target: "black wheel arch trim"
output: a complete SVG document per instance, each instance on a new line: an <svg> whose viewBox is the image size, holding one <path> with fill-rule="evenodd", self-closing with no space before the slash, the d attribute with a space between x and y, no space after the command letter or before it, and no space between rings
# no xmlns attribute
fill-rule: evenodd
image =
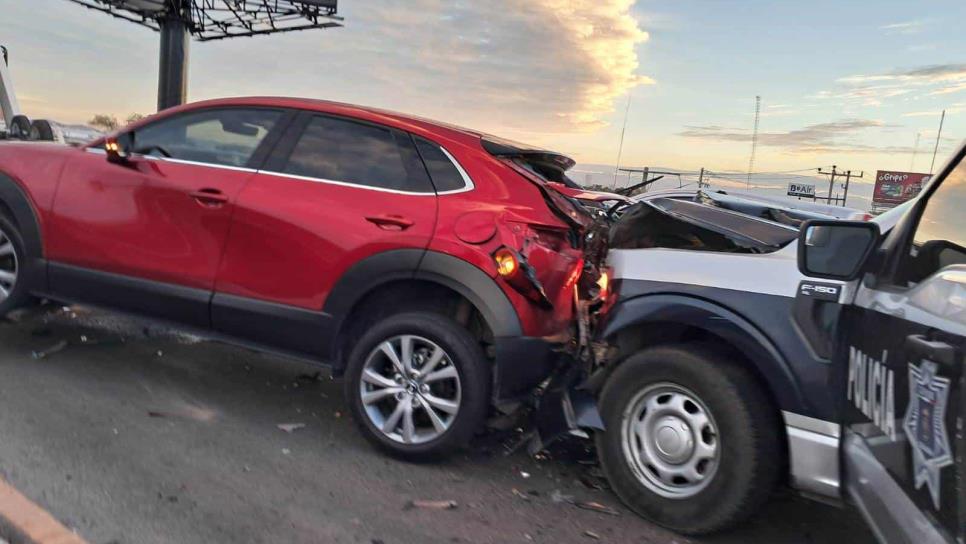
<svg viewBox="0 0 966 544"><path fill-rule="evenodd" d="M494 280L477 267L456 257L437 252L419 249L400 249L378 253L356 263L343 274L333 287L324 305L323 312L335 320L334 330L338 336L346 325L346 320L358 303L375 289L391 282L410 279L434 282L449 288L464 296L478 309L496 337L522 335L522 327L517 314L509 300ZM333 342L331 350L332 361L339 361L339 342Z"/></svg>
<svg viewBox="0 0 966 544"><path fill-rule="evenodd" d="M0 171L0 201L8 207L20 232L27 258L29 270L25 277L29 278L31 291L38 290L45 290L47 285L46 278L46 263L44 256L40 225L38 219L38 215L24 189L12 178Z"/></svg>
<svg viewBox="0 0 966 544"><path fill-rule="evenodd" d="M417 279L429 280L445 285L464 296L480 311L495 337L517 337L523 335L522 326L516 311L503 291L492 278L477 267L461 259L440 252L427 251L424 256L414 276Z"/></svg>
<svg viewBox="0 0 966 544"><path fill-rule="evenodd" d="M687 295L673 294L650 294L623 300L613 308L596 336L600 339L609 340L628 328L647 323L684 325L707 331L730 343L746 357L764 379L768 388L782 410L790 410L797 413L810 414L812 410L789 362L770 338L749 321L734 311L709 301Z"/></svg>

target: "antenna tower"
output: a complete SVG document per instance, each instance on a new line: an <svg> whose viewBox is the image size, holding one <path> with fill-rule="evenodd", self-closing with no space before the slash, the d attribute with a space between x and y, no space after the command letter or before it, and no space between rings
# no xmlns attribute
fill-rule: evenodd
<svg viewBox="0 0 966 544"><path fill-rule="evenodd" d="M756 95L755 99L756 103L755 109L754 126L752 138L752 147L749 162L748 172L746 185L750 188L750 179L753 169L755 160L758 138L760 114L761 97Z"/></svg>

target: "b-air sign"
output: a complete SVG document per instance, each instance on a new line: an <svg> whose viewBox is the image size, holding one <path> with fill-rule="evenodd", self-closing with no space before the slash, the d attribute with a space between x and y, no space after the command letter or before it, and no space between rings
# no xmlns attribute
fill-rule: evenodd
<svg viewBox="0 0 966 544"><path fill-rule="evenodd" d="M811 184L789 183L787 193L788 196L798 197L815 198L815 185Z"/></svg>

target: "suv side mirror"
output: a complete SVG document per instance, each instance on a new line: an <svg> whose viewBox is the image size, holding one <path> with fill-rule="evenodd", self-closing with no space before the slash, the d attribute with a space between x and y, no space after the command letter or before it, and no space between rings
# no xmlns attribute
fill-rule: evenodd
<svg viewBox="0 0 966 544"><path fill-rule="evenodd" d="M121 165L127 165L132 151L133 141L133 133L123 133L115 137L110 137L105 140L104 145L108 162Z"/></svg>
<svg viewBox="0 0 966 544"><path fill-rule="evenodd" d="M858 221L810 220L803 224L799 234L798 251L798 268L803 274L812 277L848 281L857 279L870 254L878 247L880 233L878 225L872 222Z"/></svg>

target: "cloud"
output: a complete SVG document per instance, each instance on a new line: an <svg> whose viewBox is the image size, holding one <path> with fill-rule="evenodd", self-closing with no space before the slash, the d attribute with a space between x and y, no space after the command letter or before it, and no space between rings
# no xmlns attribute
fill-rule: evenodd
<svg viewBox="0 0 966 544"><path fill-rule="evenodd" d="M654 83L651 79L640 74L636 46L649 38L630 13L634 0L513 0L471 1L415 0L403 3L390 0L380 0L346 15L350 38L345 46L366 68L366 76L392 85L402 100L428 115L447 114L449 120L484 129L514 128L521 131L544 132L592 131L606 124L604 120L614 109L615 100L639 85ZM460 119L451 118L455 108Z"/></svg>
<svg viewBox="0 0 966 544"><path fill-rule="evenodd" d="M835 98L859 101L865 105L874 106L881 105L886 99L909 94L923 94L934 95L954 93L966 89L966 64L938 64L877 74L860 74L837 79L844 88L834 91L821 91L816 98Z"/></svg>
<svg viewBox="0 0 966 544"><path fill-rule="evenodd" d="M943 110L931 110L929 111L920 111L910 112L902 114L903 117L939 117ZM955 103L945 108L946 115L950 115L966 112L966 103Z"/></svg>
<svg viewBox="0 0 966 544"><path fill-rule="evenodd" d="M809 125L802 128L784 132L761 132L758 137L758 145L780 148L797 153L834 152L864 153L881 152L911 152L911 148L893 147L884 148L854 143L843 139L873 128L885 128L891 126L877 120L859 119L847 119L838 121ZM723 142L751 142L752 136L751 131L730 129L713 126L691 126L677 134L684 137Z"/></svg>
<svg viewBox="0 0 966 544"><path fill-rule="evenodd" d="M929 93L931 95L940 95L956 93L963 91L966 91L966 82L956 84L943 87Z"/></svg>
<svg viewBox="0 0 966 544"><path fill-rule="evenodd" d="M878 27L881 29L891 34L915 34L921 32L926 23L925 21L918 20L909 21L890 24Z"/></svg>
<svg viewBox="0 0 966 544"><path fill-rule="evenodd" d="M648 35L632 13L633 0L371 0L367 2L340 2L340 15L345 18L345 28L219 42L191 43L190 100L243 95L283 95L336 100L402 111L518 138L549 139L555 134L593 131L606 123L619 99L636 87L654 82L643 74L638 52ZM11 1L0 18L0 31L9 46L16 43L17 79L59 109L34 110L59 119L82 120L97 112L124 115L136 109L147 112L155 102L157 34L77 6L60 5L64 0ZM122 100L104 103L104 89L124 88ZM69 89L60 84L66 78L74 83Z"/></svg>

